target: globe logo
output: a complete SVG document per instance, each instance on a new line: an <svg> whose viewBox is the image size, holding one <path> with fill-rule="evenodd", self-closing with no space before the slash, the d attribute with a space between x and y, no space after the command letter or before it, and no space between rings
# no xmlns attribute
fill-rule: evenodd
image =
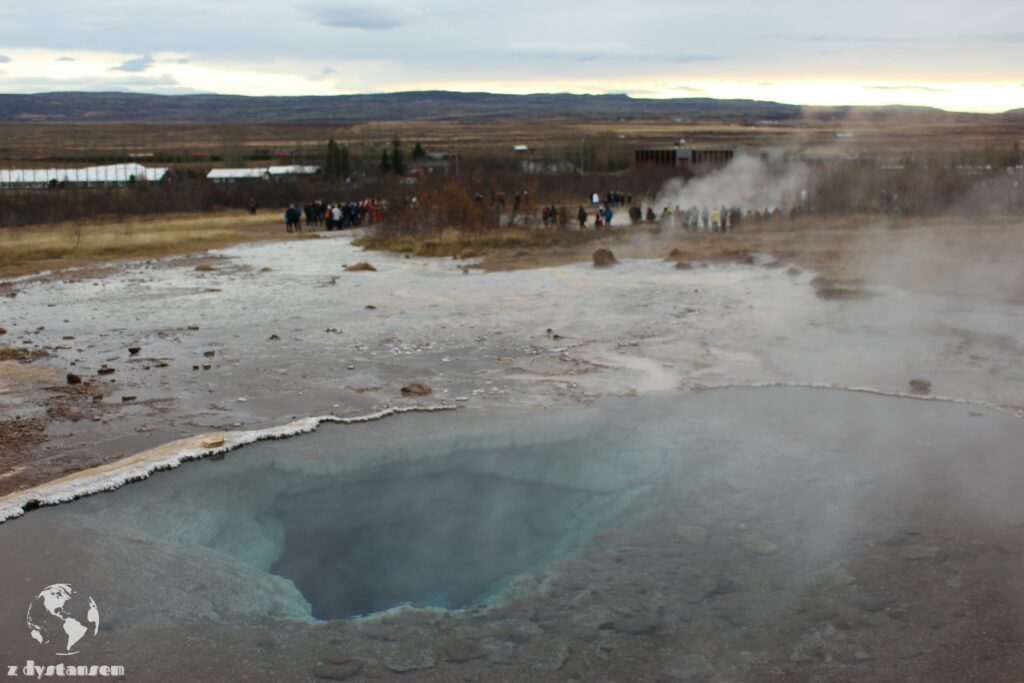
<svg viewBox="0 0 1024 683"><path fill-rule="evenodd" d="M77 654L76 646L86 637L94 637L98 633L99 621L99 613L96 603L92 597L81 595L68 584L55 584L46 588L33 599L28 608L26 621L32 638L41 645L49 645L57 648L56 655L67 656Z"/></svg>

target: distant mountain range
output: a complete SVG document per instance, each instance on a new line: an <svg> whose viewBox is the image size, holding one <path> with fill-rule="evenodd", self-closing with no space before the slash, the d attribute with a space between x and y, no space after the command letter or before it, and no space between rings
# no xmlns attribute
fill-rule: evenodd
<svg viewBox="0 0 1024 683"><path fill-rule="evenodd" d="M323 122L355 123L376 120L479 120L503 118L539 118L562 117L600 119L661 118L743 120L839 119L852 117L878 119L905 118L951 119L972 119L983 115L959 114L922 107L806 107L756 100L722 100L707 98L643 99L620 95L540 94L514 95L436 91L418 91L384 94L324 96L256 97L208 94L192 95L162 95L119 93L63 92L21 95L0 93L0 122L131 122L300 123ZM1005 115L1023 116L1024 110L1015 110Z"/></svg>
<svg viewBox="0 0 1024 683"><path fill-rule="evenodd" d="M433 91L384 94L328 96L256 97L217 95L154 95L144 94L65 92L23 95L0 95L0 122L198 122L243 123L361 122L375 120L421 120L568 117L600 119L670 117L692 118L793 119L801 116L801 107L770 102L697 98L664 100L631 98L625 95L584 95L562 94L514 95Z"/></svg>

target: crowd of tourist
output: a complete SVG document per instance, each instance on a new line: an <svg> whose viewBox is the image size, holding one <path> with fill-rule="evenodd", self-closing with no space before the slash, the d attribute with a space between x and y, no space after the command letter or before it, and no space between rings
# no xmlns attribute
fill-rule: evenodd
<svg viewBox="0 0 1024 683"><path fill-rule="evenodd" d="M325 203L320 199L301 206L294 203L290 205L283 214L287 232L303 232L303 218L306 231L316 231L321 226L328 231L339 230L372 225L381 221L387 211L387 201L379 198L367 198L360 201Z"/></svg>

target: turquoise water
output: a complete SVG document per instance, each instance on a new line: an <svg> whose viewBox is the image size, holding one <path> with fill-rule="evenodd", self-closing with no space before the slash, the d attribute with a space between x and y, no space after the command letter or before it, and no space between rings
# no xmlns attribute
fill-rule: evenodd
<svg viewBox="0 0 1024 683"><path fill-rule="evenodd" d="M733 680L756 680L767 671L799 680L856 680L858 672L885 670L902 680L931 680L947 669L962 679L1022 664L1013 636L1024 621L1020 580L1024 544L1023 421L1009 414L970 406L804 388L661 394L551 411L513 410L404 415L367 425L325 426L313 434L244 448L220 460L191 463L116 491L37 511L0 526L0 623L21 624L28 601L47 585L64 581L96 599L101 615L101 643L150 664L164 648L149 641L208 643L243 652L253 638L270 644L252 656L279 680L305 680L306 671L281 668L308 648L342 647L345 655L380 663L382 643L409 656L454 646L472 651L478 680L499 680L513 670L528 678L556 651L557 680L674 680L692 670ZM0 636L0 653L31 654L34 642L14 628ZM391 609L403 605L455 610L438 617ZM953 653L946 642L972 643Z"/></svg>

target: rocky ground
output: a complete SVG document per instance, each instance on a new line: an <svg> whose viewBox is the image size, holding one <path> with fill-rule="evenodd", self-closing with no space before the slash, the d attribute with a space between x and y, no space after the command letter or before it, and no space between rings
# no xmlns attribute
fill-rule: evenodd
<svg viewBox="0 0 1024 683"><path fill-rule="evenodd" d="M610 269L579 263L529 271L485 273L464 262L365 254L342 238L245 245L194 258L141 262L94 274L59 273L4 282L0 342L0 495L192 434L278 425L296 416L364 413L383 405L451 403L472 411L591 403L599 398L641 396L652 392L782 383L859 387L909 395L911 379L928 379L930 394L1019 410L1024 401L1020 354L1024 347L1024 308L1001 297L957 296L898 288L884 278L855 284L858 296L824 296L816 274L767 257L738 263L624 258ZM1020 623L1012 581L1024 547L1009 521L999 527L934 506L935 490L914 490L892 524L867 525L851 550L804 575L797 521L819 514L821 501L777 509L776 498L733 483L713 485L683 505L599 536L573 566L555 567L533 590L493 612L455 616L420 612L369 623L330 622L319 628L292 622L215 623L117 635L118 646L145 652L152 681L180 670L179 649L154 651L135 639L160 637L194 647L195 680L342 680L792 680L1017 680ZM760 475L818 482L822 474L782 469ZM401 388L415 382L431 385L429 397L402 396ZM377 271L346 272L346 266L369 261ZM867 508L896 499L879 496L859 503ZM252 668L239 676L240 659Z"/></svg>
<svg viewBox="0 0 1024 683"><path fill-rule="evenodd" d="M433 399L475 405L502 402L543 405L646 390L735 383L804 382L865 386L893 392L908 392L910 378L931 379L935 394L1015 406L1022 406L1020 305L987 298L943 296L871 284L869 297L824 297L813 273L741 262L677 270L674 260L632 259L599 271L587 262L524 272L464 272L465 262L371 255L377 272L345 272L345 267L367 259L344 238L238 246L200 259L189 257L133 263L112 271L65 272L4 282L0 368L0 423L5 425L4 453L11 466L0 478L0 494L199 432L280 424L293 416L356 413L401 400L400 388L416 381L434 386Z"/></svg>

